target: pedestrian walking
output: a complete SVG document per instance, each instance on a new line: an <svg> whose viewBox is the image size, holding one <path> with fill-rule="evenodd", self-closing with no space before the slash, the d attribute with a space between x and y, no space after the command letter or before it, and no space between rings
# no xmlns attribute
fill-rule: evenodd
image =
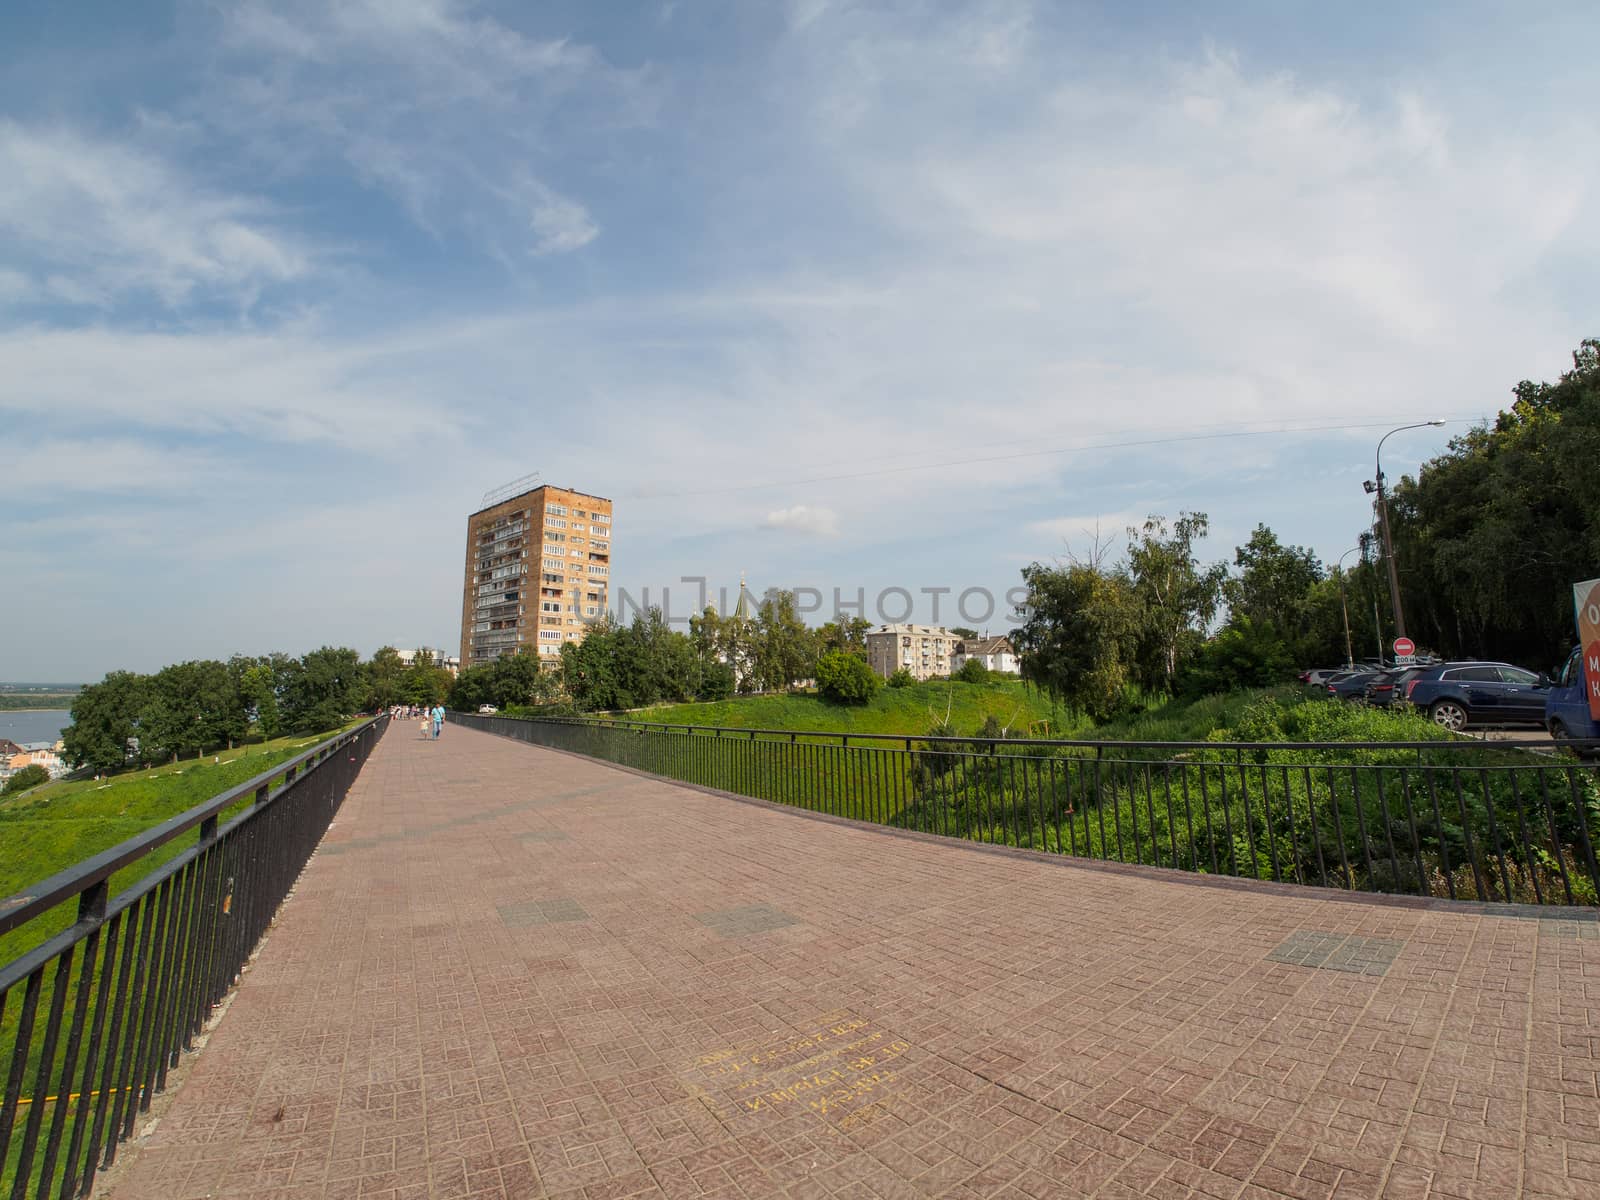
<svg viewBox="0 0 1600 1200"><path fill-rule="evenodd" d="M439 738L444 720L445 712L442 704L437 704L432 711L433 727L433 736L436 740Z"/></svg>

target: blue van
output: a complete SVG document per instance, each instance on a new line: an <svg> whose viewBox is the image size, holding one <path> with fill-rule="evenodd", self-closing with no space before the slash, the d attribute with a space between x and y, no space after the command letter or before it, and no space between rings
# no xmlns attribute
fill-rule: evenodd
<svg viewBox="0 0 1600 1200"><path fill-rule="evenodd" d="M1546 695L1545 726L1556 740L1577 739L1600 739L1600 728L1590 714L1587 696L1586 674L1581 647L1574 648ZM1600 752L1600 747L1590 747L1588 753Z"/></svg>

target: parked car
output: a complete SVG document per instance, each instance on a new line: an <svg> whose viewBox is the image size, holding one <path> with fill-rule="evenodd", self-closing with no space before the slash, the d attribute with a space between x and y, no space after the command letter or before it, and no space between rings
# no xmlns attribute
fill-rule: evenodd
<svg viewBox="0 0 1600 1200"><path fill-rule="evenodd" d="M1340 673L1343 668L1314 668L1301 673L1298 678L1301 683L1315 687L1324 687L1330 676Z"/></svg>
<svg viewBox="0 0 1600 1200"><path fill-rule="evenodd" d="M1546 697L1550 684L1549 677L1511 664L1488 662L1450 662L1422 668L1403 685L1402 697L1429 715L1439 726L1456 731L1471 725L1522 725L1544 726Z"/></svg>
<svg viewBox="0 0 1600 1200"><path fill-rule="evenodd" d="M1588 701L1588 676L1581 647L1573 649L1562 668L1545 694L1544 724L1553 738L1559 741L1574 739L1600 739L1600 727L1591 716ZM1590 747L1582 751L1587 755L1600 754L1600 748Z"/></svg>
<svg viewBox="0 0 1600 1200"><path fill-rule="evenodd" d="M477 712L482 715L496 715L498 711L495 705L485 703L480 705Z"/></svg>
<svg viewBox="0 0 1600 1200"><path fill-rule="evenodd" d="M1390 707L1398 700L1404 700L1404 687L1412 679L1418 676L1424 668L1420 666L1410 666L1387 671L1369 680L1365 687L1364 698L1367 703L1376 707Z"/></svg>
<svg viewBox="0 0 1600 1200"><path fill-rule="evenodd" d="M1363 698L1367 684L1388 672L1378 668L1361 668L1356 670L1338 673L1330 677L1326 685L1326 690L1330 697L1355 701Z"/></svg>

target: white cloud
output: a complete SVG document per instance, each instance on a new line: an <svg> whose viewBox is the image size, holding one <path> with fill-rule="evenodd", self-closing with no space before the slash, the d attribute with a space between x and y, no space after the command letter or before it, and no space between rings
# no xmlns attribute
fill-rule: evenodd
<svg viewBox="0 0 1600 1200"><path fill-rule="evenodd" d="M533 234L531 252L537 255L563 253L580 249L598 237L599 228L583 205L560 194L531 176L523 176L511 189L517 201L525 207L527 224Z"/></svg>
<svg viewBox="0 0 1600 1200"><path fill-rule="evenodd" d="M768 512L763 523L766 528L786 530L818 537L831 538L839 536L838 516L832 509L804 504Z"/></svg>
<svg viewBox="0 0 1600 1200"><path fill-rule="evenodd" d="M465 235L511 269L525 258L578 250L595 239L600 227L584 204L552 177L579 145L603 155L607 136L652 122L661 91L650 68L616 69L591 46L568 39L532 37L500 21L471 0L372 0L332 6L310 0L287 3L244 3L221 11L219 32L230 70L203 100L205 120L279 170L286 159L310 169L342 158L365 182L391 194L412 221L435 237Z"/></svg>
<svg viewBox="0 0 1600 1200"><path fill-rule="evenodd" d="M240 298L265 285L300 279L312 271L315 257L304 239L282 230L261 202L208 188L171 164L128 144L63 128L34 128L0 117L0 230L8 234L10 269L36 264L52 273L49 292L68 303L107 306L129 295L152 294L171 307L196 298Z"/></svg>
<svg viewBox="0 0 1600 1200"><path fill-rule="evenodd" d="M22 417L54 434L64 430L77 437L108 421L149 430L207 435L239 434L259 442L325 443L368 456L403 453L424 436L449 444L460 435L460 416L436 403L438 391L407 376L412 362L403 343L337 344L304 334L146 334L89 328L54 330L28 328L0 333L0 357L9 368L0 374L0 412Z"/></svg>
<svg viewBox="0 0 1600 1200"><path fill-rule="evenodd" d="M25 435L13 438L6 454L5 485L13 494L55 498L74 493L156 493L189 492L209 482L217 482L230 475L237 480L238 467L209 452L158 445L131 438L35 438Z"/></svg>

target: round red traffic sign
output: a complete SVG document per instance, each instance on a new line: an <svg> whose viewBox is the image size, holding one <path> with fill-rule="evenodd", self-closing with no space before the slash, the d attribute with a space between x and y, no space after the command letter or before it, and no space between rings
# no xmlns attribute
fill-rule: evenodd
<svg viewBox="0 0 1600 1200"><path fill-rule="evenodd" d="M1394 640L1392 648L1395 657L1411 657L1415 652L1415 644L1409 637L1400 637Z"/></svg>

